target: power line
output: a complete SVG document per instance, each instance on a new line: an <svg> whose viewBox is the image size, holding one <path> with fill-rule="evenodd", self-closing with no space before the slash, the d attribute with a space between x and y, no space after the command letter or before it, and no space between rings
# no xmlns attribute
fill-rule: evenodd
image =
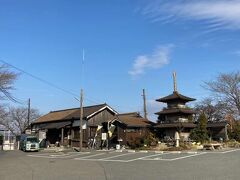
<svg viewBox="0 0 240 180"><path fill-rule="evenodd" d="M74 99L79 96L79 95L75 93L60 87L56 85L55 84L48 81L24 70L9 63L1 59L0 58L0 62L1 62L6 65L15 69L20 72L29 76L45 84L47 84L47 85L59 90L69 95L73 96ZM85 96L85 99L90 102L96 104L103 104L106 102L98 100L97 100L93 98ZM15 98L18 103L23 104L27 104L27 102L21 101L23 102L19 102L22 100L20 100L16 98ZM85 55L83 53L83 59Z"/></svg>
<svg viewBox="0 0 240 180"><path fill-rule="evenodd" d="M24 70L9 63L1 59L0 58L0 62L1 62L6 65L15 69L20 72L29 76L39 81L63 92L67 94L72 96L75 100L79 95L78 94L65 89L58 86L53 83L52 83L37 76ZM103 104L106 102L102 101L98 100L99 99L89 97L85 95L85 100L86 100L92 103L97 104ZM27 101L23 101L16 98L15 99L17 100L14 100L20 104L26 105L28 103ZM123 109L118 106L109 104L110 106L114 107L118 107L118 112L125 112ZM83 51L83 53L83 58L86 58L84 57L85 55ZM84 64L84 59L82 63Z"/></svg>
<svg viewBox="0 0 240 180"><path fill-rule="evenodd" d="M4 63L4 64L9 66L21 72L22 73L23 73L39 81L48 85L64 92L75 97L75 96L79 96L78 95L72 92L62 88L52 83L37 76L32 74L33 73L26 72L26 71L15 66L5 61L0 59L0 62Z"/></svg>
<svg viewBox="0 0 240 180"><path fill-rule="evenodd" d="M22 100L18 98L14 97L16 103L23 105L27 105L28 103L28 101L26 100Z"/></svg>

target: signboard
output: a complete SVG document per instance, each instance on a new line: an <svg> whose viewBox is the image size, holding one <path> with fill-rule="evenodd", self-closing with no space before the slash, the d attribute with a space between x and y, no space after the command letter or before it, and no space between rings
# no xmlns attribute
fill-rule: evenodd
<svg viewBox="0 0 240 180"><path fill-rule="evenodd" d="M25 132L25 134L31 135L31 130L30 129L26 129Z"/></svg>
<svg viewBox="0 0 240 180"><path fill-rule="evenodd" d="M46 139L46 132L44 131L39 131L39 139L40 141L44 139Z"/></svg>
<svg viewBox="0 0 240 180"><path fill-rule="evenodd" d="M83 129L87 129L87 122L85 121L83 121L83 126L82 127Z"/></svg>
<svg viewBox="0 0 240 180"><path fill-rule="evenodd" d="M107 140L107 133L102 133L102 140Z"/></svg>

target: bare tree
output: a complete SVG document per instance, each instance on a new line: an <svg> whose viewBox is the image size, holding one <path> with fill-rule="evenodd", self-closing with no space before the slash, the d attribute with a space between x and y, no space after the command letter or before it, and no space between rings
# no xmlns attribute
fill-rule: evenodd
<svg viewBox="0 0 240 180"><path fill-rule="evenodd" d="M216 101L210 98L206 98L204 99L195 105L195 109L198 113L199 114L204 113L208 121L220 121L224 120L227 115L227 114L231 113L229 112L229 108L227 104L220 101Z"/></svg>
<svg viewBox="0 0 240 180"><path fill-rule="evenodd" d="M0 100L8 100L6 99L16 102L15 98L12 96L10 91L14 89L14 83L18 75L17 73L10 71L8 66L4 65L0 65ZM8 124L6 120L8 119L8 111L7 113L6 108L2 103L0 106L0 125L5 125L3 126L7 127L6 125Z"/></svg>
<svg viewBox="0 0 240 180"><path fill-rule="evenodd" d="M238 71L239 72L234 72L226 74L224 73L219 74L216 79L216 80L208 82L205 82L205 86L204 87L214 94L217 101L223 102L228 105L227 106L231 112L233 112L234 115L239 116L240 114L240 72Z"/></svg>
<svg viewBox="0 0 240 180"><path fill-rule="evenodd" d="M18 75L18 74L9 70L8 66L4 65L0 65L0 98L1 100L5 99L9 99L13 101L16 101L12 95L11 95L10 91L14 89L13 85Z"/></svg>
<svg viewBox="0 0 240 180"><path fill-rule="evenodd" d="M8 113L5 108L1 105L0 106L0 125L4 126L5 127L6 127L5 123L6 125L6 121L8 117Z"/></svg>
<svg viewBox="0 0 240 180"><path fill-rule="evenodd" d="M6 117L3 119L1 124L3 125L10 130L13 134L18 135L24 132L25 130L28 126L28 108L22 107L14 108L16 107L10 107ZM37 119L39 117L40 117L39 111L35 109L31 109L30 112L30 123Z"/></svg>

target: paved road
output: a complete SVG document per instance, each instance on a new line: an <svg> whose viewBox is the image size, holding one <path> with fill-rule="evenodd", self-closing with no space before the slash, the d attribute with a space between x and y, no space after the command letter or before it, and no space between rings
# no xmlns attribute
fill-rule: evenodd
<svg viewBox="0 0 240 180"><path fill-rule="evenodd" d="M24 153L20 151L2 152L0 150L0 180L81 180L102 180L120 180L124 179L128 180L139 180L143 179L154 180L223 180L236 180L240 179L240 150L212 152L194 154L184 153L156 154L153 152L148 153L108 152L104 152L74 153L65 154L61 153Z"/></svg>

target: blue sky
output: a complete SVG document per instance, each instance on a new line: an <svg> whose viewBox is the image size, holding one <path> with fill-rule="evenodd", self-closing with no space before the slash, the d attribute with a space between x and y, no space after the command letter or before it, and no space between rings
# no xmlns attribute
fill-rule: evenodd
<svg viewBox="0 0 240 180"><path fill-rule="evenodd" d="M57 0L44 0L40 1L28 0L0 0L0 59L9 63L78 95L82 86L86 96L84 104L89 105L105 102L120 112L142 111L142 89L146 88L149 114L154 121L153 113L161 109L162 105L153 101L158 98L170 94L172 90L172 72L177 71L178 92L193 97L200 100L210 94L201 87L203 82L213 79L221 72L230 72L239 70L240 60L240 0L205 0L197 1L193 0L157 1L144 0L134 1L121 1ZM80 104L72 96L36 80L22 73L16 82L13 95L24 101L31 97L33 107L37 108L43 113L53 110L76 107ZM84 70L82 73L82 54L83 48L85 52Z"/></svg>

